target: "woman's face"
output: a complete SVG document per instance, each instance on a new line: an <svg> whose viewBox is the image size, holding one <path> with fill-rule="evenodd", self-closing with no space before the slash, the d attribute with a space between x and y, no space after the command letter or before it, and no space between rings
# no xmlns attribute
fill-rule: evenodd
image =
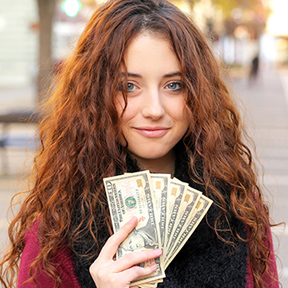
<svg viewBox="0 0 288 288"><path fill-rule="evenodd" d="M120 125L122 132L128 143L128 149L129 153L141 162L141 159L151 159L155 160L160 159L171 154L173 148L185 133L188 127L188 121L186 115L185 101L183 95L183 86L181 82L181 75L180 64L169 42L160 37L155 34L145 32L138 35L128 47L124 58L128 73L128 82L119 86L127 90L127 107L123 115L124 99L120 90L116 99L116 103L118 114L120 118ZM120 144L125 145L124 139L120 139Z"/></svg>

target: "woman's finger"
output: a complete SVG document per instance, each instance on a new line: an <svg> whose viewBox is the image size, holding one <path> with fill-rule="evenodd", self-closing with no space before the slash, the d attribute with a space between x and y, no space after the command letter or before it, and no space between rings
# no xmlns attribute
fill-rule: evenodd
<svg viewBox="0 0 288 288"><path fill-rule="evenodd" d="M119 271L119 272L127 269L137 264L156 258L162 255L162 251L161 249L157 249L155 250L149 250L138 252L131 253L127 254L120 258L113 264L113 268L114 272Z"/></svg>
<svg viewBox="0 0 288 288"><path fill-rule="evenodd" d="M138 220L136 216L134 216L120 229L108 239L106 243L103 247L99 255L99 257L111 260L116 253L120 244L121 244L138 224Z"/></svg>
<svg viewBox="0 0 288 288"><path fill-rule="evenodd" d="M137 279L137 278L147 276L151 274L156 271L157 267L156 263L151 265L146 267L134 266L124 271L119 273L120 278L118 279L125 279L130 283Z"/></svg>

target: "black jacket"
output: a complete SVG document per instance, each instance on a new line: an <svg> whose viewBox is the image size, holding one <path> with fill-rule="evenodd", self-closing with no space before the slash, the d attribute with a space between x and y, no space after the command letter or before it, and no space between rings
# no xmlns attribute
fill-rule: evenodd
<svg viewBox="0 0 288 288"><path fill-rule="evenodd" d="M218 238L213 228L216 218L219 213L219 208L213 203L208 212L207 217L203 219L183 248L167 268L165 272L166 276L163 283L159 283L157 287L174 288L181 287L202 288L207 287L220 288L245 288L248 253L248 246L246 242L232 239L230 233L220 231L219 233L224 239L233 241L235 245L228 244ZM73 255L75 263L76 274L82 287L96 287L89 273L89 267L96 258L91 259L87 256L80 257L79 255L87 255L87 251L91 249L96 249L93 239L88 233L79 243L73 244L76 251ZM177 155L175 177L182 181L189 183L190 187L202 191L205 196L205 191L204 187L196 183L189 178L187 160L179 155ZM245 238L245 226L235 217L231 213L229 221L229 224L233 231L237 231L241 237ZM101 249L110 235L104 225L101 227L93 227ZM128 172L140 170L132 159L127 159L128 167ZM78 225L80 219L76 208L74 215L71 230ZM229 188L222 184L223 193L229 195ZM221 229L228 228L228 224L223 223Z"/></svg>

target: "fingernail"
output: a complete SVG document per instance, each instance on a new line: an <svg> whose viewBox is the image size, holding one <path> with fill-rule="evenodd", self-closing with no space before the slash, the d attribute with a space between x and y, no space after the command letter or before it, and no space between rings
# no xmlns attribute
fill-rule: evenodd
<svg viewBox="0 0 288 288"><path fill-rule="evenodd" d="M129 223L133 223L135 220L136 217L137 221L138 223L138 220L136 216L134 216L127 222Z"/></svg>
<svg viewBox="0 0 288 288"><path fill-rule="evenodd" d="M155 252L154 253L157 255L162 255L162 250L161 249L157 249L153 251Z"/></svg>

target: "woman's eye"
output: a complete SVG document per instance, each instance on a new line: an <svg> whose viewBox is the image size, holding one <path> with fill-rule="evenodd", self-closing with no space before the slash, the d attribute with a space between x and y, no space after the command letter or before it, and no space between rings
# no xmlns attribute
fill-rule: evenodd
<svg viewBox="0 0 288 288"><path fill-rule="evenodd" d="M126 87L126 91L128 92L134 90L135 86L133 83L128 82Z"/></svg>
<svg viewBox="0 0 288 288"><path fill-rule="evenodd" d="M168 84L165 88L166 88L170 90L177 91L181 91L182 86L181 83L182 82L172 82Z"/></svg>
<svg viewBox="0 0 288 288"><path fill-rule="evenodd" d="M136 85L130 82L129 82L125 85L126 84L122 82L121 84L120 82L119 89L120 91L124 91L125 90L126 92L130 92L134 90L136 87Z"/></svg>

